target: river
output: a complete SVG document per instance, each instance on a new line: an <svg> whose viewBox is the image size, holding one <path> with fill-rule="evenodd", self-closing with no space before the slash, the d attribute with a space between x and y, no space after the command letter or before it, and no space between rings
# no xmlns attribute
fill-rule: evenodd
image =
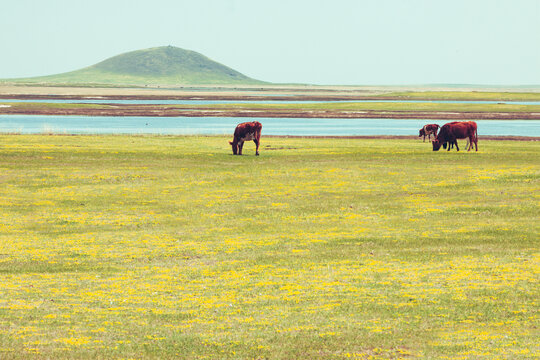
<svg viewBox="0 0 540 360"><path fill-rule="evenodd" d="M259 118L209 117L109 117L25 115L0 115L0 133L12 133L31 134L38 133L79 134L153 134L176 135L228 135L232 134L236 125L241 122L256 120L263 124L263 135L322 136L403 135L418 135L419 128L428 123L435 123L442 125L448 121L444 120L408 119L344 119L300 118ZM540 120L478 120L478 135L511 136L540 136Z"/></svg>

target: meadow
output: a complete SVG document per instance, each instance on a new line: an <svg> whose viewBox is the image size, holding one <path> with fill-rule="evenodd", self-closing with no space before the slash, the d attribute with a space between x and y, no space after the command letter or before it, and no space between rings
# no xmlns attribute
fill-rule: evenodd
<svg viewBox="0 0 540 360"><path fill-rule="evenodd" d="M534 141L479 141L479 152L431 152L431 144L419 140L267 138L263 135L259 157L254 156L254 143L246 143L243 156L232 156L227 137L0 135L0 359L151 359L294 359L355 359L418 358L461 359L498 358L523 359L540 357L538 308L540 263L538 216L539 212L540 144Z"/></svg>
<svg viewBox="0 0 540 360"><path fill-rule="evenodd" d="M393 92L380 96L401 99L420 99L443 100L463 100L467 101L474 100L512 101L540 101L540 92L527 92L523 91L519 92L506 91L502 92L498 91L487 91L483 89L479 91L470 89L467 91L462 90L458 91L435 91L425 87L423 91L413 91Z"/></svg>
<svg viewBox="0 0 540 360"><path fill-rule="evenodd" d="M484 112L488 113L507 112L515 113L519 119L519 113L529 112L530 113L536 113L540 112L540 105L525 105L508 103L494 104L472 103L448 103L426 102L411 103L403 102L370 102L365 102L303 103L279 104L271 104L241 103L235 104L197 105L189 105L193 108L258 110L262 109L269 110L329 110L352 111L402 111L413 112L417 111L436 112Z"/></svg>

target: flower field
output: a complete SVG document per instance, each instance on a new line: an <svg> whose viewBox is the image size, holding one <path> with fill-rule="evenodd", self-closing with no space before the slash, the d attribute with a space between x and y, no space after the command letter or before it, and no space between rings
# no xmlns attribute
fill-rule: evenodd
<svg viewBox="0 0 540 360"><path fill-rule="evenodd" d="M376 359L401 358L482 359L530 359L539 357L540 249L539 245L540 143L531 141L479 141L479 152L431 152L431 144L417 140L265 138L263 133L259 158L254 156L254 143L246 143L243 156L232 156L226 137L0 135L0 359L148 359L174 359Z"/></svg>

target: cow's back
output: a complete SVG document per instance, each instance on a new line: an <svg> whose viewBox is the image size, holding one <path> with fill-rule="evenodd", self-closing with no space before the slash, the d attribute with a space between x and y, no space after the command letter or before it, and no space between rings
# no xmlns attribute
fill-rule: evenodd
<svg viewBox="0 0 540 360"><path fill-rule="evenodd" d="M256 137L256 134L259 134L259 137L262 129L262 124L256 121L252 121L254 122L248 122L239 124L236 128L234 134L234 136L238 138L238 139L251 138L248 140L251 140Z"/></svg>
<svg viewBox="0 0 540 360"><path fill-rule="evenodd" d="M461 139L469 137L472 126L467 122L452 122L443 125L440 130L437 138L441 141L452 141L456 139Z"/></svg>
<svg viewBox="0 0 540 360"><path fill-rule="evenodd" d="M437 124L428 124L427 126L426 124L424 128L428 131L432 133L436 133L439 128L439 125Z"/></svg>

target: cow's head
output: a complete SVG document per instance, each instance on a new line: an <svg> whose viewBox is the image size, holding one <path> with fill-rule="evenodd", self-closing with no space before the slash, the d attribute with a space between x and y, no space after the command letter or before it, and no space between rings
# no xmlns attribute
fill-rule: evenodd
<svg viewBox="0 0 540 360"><path fill-rule="evenodd" d="M433 151L438 151L440 149L441 145L443 145L445 149L446 147L446 143L442 144L441 143L438 139L432 141Z"/></svg>
<svg viewBox="0 0 540 360"><path fill-rule="evenodd" d="M419 132L419 137L422 137L424 134L424 129L420 129Z"/></svg>
<svg viewBox="0 0 540 360"><path fill-rule="evenodd" d="M229 141L229 143L232 147L233 155L237 155L238 153L238 144L236 143L237 142Z"/></svg>

